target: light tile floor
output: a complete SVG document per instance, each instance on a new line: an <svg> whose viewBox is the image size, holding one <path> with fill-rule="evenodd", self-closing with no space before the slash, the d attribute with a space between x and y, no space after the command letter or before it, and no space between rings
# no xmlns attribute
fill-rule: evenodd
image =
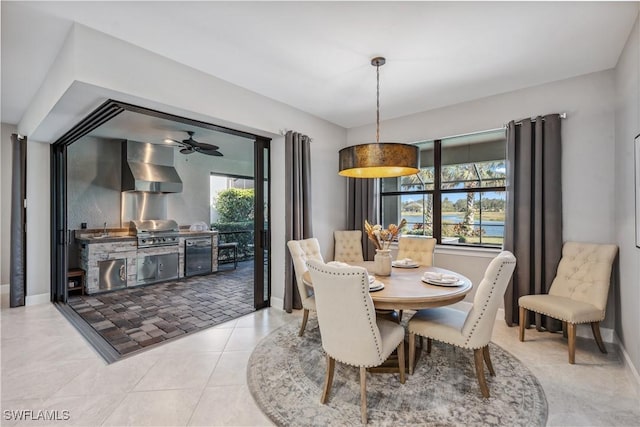
<svg viewBox="0 0 640 427"><path fill-rule="evenodd" d="M246 363L256 343L270 332L287 322L300 322L300 313L289 315L277 309L262 310L108 365L102 360L51 304L2 310L1 317L2 416L1 425L48 425L44 421L16 422L6 419L6 410L69 410L71 418L67 421L53 421L50 425L115 426L132 425L149 426L272 425L255 404L246 385ZM493 340L522 361L537 376L545 391L549 406L548 425L640 425L640 400L634 384L625 371L619 353L613 345L607 344L610 354L602 355L591 340L578 339L576 365L567 364L566 345L559 334L544 334L531 330L527 331L527 343L517 341L517 328L507 328L502 320L496 320Z"/></svg>

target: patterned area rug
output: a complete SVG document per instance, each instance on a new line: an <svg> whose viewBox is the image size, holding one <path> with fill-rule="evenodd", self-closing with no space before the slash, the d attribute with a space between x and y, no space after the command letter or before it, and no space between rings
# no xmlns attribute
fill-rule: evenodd
<svg viewBox="0 0 640 427"><path fill-rule="evenodd" d="M431 354L422 353L413 375L407 377L405 384L400 384L398 374L367 374L367 399L369 424L386 426L415 425L433 426L458 425L542 426L546 423L548 411L545 395L540 384L530 371L511 355L495 344L489 345L496 376L492 377L486 372L491 398L482 398L476 379L472 351L468 351L434 341ZM333 426L344 425L356 425L360 423L359 369L337 362L332 389L326 406L320 403L326 364L316 319L310 319L304 337L298 337L298 321L285 325L262 340L255 349L249 361L247 375L250 391L262 410L275 423L282 426L301 425Z"/></svg>
<svg viewBox="0 0 640 427"><path fill-rule="evenodd" d="M121 356L129 354L239 317L255 311L253 297L253 260L238 263L236 271L227 269L209 275L192 277L177 281L173 281L126 289L95 295L74 296L69 298L68 305L104 339Z"/></svg>

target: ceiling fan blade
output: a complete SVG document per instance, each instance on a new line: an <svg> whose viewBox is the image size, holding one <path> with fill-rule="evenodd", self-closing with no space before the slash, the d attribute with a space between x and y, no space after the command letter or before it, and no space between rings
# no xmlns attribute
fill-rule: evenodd
<svg viewBox="0 0 640 427"><path fill-rule="evenodd" d="M217 150L220 148L217 146L212 144L204 143L199 142L194 140L191 140L192 145L202 150Z"/></svg>
<svg viewBox="0 0 640 427"><path fill-rule="evenodd" d="M200 153L212 156L222 157L224 155L216 149L198 149L197 151Z"/></svg>
<svg viewBox="0 0 640 427"><path fill-rule="evenodd" d="M180 149L180 153L187 155L190 154L192 154L196 151L193 148L189 147L188 148L184 148Z"/></svg>

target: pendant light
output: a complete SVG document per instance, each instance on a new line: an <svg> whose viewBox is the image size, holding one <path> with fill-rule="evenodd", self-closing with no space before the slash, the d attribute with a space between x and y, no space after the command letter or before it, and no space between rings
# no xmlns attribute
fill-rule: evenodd
<svg viewBox="0 0 640 427"><path fill-rule="evenodd" d="M419 147L415 145L399 143L380 143L379 138L380 134L379 72L379 67L385 64L386 60L382 56L371 59L371 64L376 67L377 83L376 126L376 142L356 145L344 148L339 151L339 175L354 178L376 178L395 177L415 174L419 172Z"/></svg>

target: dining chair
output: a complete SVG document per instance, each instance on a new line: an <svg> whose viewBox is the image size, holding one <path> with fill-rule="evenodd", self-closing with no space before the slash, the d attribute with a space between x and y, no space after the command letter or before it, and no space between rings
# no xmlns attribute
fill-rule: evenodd
<svg viewBox="0 0 640 427"><path fill-rule="evenodd" d="M334 233L334 260L347 263L352 262L364 262L362 244L362 230L336 230Z"/></svg>
<svg viewBox="0 0 640 427"><path fill-rule="evenodd" d="M413 374L415 359L415 335L428 338L428 350L431 346L431 338L440 341L462 348L474 350L474 355L476 375L483 397L488 398L490 394L484 375L485 362L491 376L496 376L492 365L488 345L491 339L496 314L516 265L516 260L513 254L507 251L503 251L491 261L485 272L484 277L478 286L471 309L468 313L461 310L445 307L420 310L412 317L408 324L409 338L409 373Z"/></svg>
<svg viewBox="0 0 640 427"><path fill-rule="evenodd" d="M302 276L307 271L306 262L309 260L316 260L320 262L324 262L320 249L319 241L315 238L310 238L302 240L293 240L286 242L293 261L295 273L295 278L298 290L300 295L303 308L303 317L301 327L299 333L299 337L304 334L310 311L316 311L316 306L313 289L304 284Z"/></svg>
<svg viewBox="0 0 640 427"><path fill-rule="evenodd" d="M548 294L523 296L519 298L519 341L524 341L525 329L528 325L527 312L531 311L545 315L562 321L567 334L568 342L569 364L575 364L575 356L576 324L590 323L595 340L602 354L607 352L601 337L599 325L600 321L604 320L611 278L612 266L618 250L617 245L571 242L566 242L563 246L561 259L558 265L557 272L549 290Z"/></svg>
<svg viewBox="0 0 640 427"><path fill-rule="evenodd" d="M434 238L423 236L402 235L398 241L398 251L396 259L400 260L408 258L416 262L422 266L433 266L433 256L436 243L436 239Z"/></svg>
<svg viewBox="0 0 640 427"><path fill-rule="evenodd" d="M322 405L327 402L332 385L336 360L342 363L360 368L361 418L363 424L367 424L366 385L366 368L381 365L396 348L398 353L400 382L404 384L405 380L404 349L404 328L396 323L376 317L373 302L369 294L369 282L366 270L361 267L335 267L310 259L307 264L314 286L318 320L323 348L326 354L327 367L321 401Z"/></svg>

